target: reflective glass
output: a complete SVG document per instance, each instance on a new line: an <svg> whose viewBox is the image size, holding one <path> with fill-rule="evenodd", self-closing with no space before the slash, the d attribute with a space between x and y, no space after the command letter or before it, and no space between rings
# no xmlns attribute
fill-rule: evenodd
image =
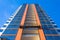
<svg viewBox="0 0 60 40"><path fill-rule="evenodd" d="M46 36L46 40L60 40L60 36Z"/></svg>

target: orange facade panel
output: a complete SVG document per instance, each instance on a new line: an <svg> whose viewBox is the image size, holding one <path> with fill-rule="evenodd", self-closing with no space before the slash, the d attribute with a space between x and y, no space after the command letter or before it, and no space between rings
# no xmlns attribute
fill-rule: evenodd
<svg viewBox="0 0 60 40"><path fill-rule="evenodd" d="M35 7L35 5L33 5L33 9L34 9L37 21L38 25L39 27L40 25L40 29L38 30L40 38L40 40L46 40L44 33L42 29L41 23L40 22L37 11Z"/></svg>
<svg viewBox="0 0 60 40"><path fill-rule="evenodd" d="M21 40L22 33L23 29L19 28L17 33L16 36L15 40Z"/></svg>
<svg viewBox="0 0 60 40"><path fill-rule="evenodd" d="M40 36L40 40L46 40L44 33L42 29L39 29L38 31Z"/></svg>
<svg viewBox="0 0 60 40"><path fill-rule="evenodd" d="M21 21L20 26L24 26L24 24L27 12L28 6L28 5L27 3L25 10Z"/></svg>
<svg viewBox="0 0 60 40"><path fill-rule="evenodd" d="M28 6L27 4L26 6L22 19L20 25L22 27L22 28L20 28L18 30L15 40L21 40L22 34L23 29L22 29L23 28L24 24L27 12Z"/></svg>
<svg viewBox="0 0 60 40"><path fill-rule="evenodd" d="M41 26L40 22L37 11L36 10L35 6L36 5L32 4L36 17L38 26Z"/></svg>

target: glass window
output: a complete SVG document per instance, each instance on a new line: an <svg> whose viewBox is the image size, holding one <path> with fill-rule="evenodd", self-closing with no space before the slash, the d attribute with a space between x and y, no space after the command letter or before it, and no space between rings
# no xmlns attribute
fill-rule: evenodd
<svg viewBox="0 0 60 40"><path fill-rule="evenodd" d="M46 36L46 40L60 40L60 36Z"/></svg>
<svg viewBox="0 0 60 40"><path fill-rule="evenodd" d="M3 25L3 27L6 27L6 25Z"/></svg>
<svg viewBox="0 0 60 40"><path fill-rule="evenodd" d="M42 25L43 30L44 29L47 29L47 25Z"/></svg>
<svg viewBox="0 0 60 40"><path fill-rule="evenodd" d="M42 21L45 19L41 18L39 19Z"/></svg>
<svg viewBox="0 0 60 40"><path fill-rule="evenodd" d="M52 24L55 24L53 21Z"/></svg>
<svg viewBox="0 0 60 40"><path fill-rule="evenodd" d="M45 21L41 21L42 24L46 24L46 22Z"/></svg>
<svg viewBox="0 0 60 40"><path fill-rule="evenodd" d="M60 29L56 30L59 32L60 32Z"/></svg>
<svg viewBox="0 0 60 40"><path fill-rule="evenodd" d="M11 19L7 19L10 21L11 21Z"/></svg>
<svg viewBox="0 0 60 40"><path fill-rule="evenodd" d="M20 21L13 21L9 24L12 25L19 25L20 23Z"/></svg>
<svg viewBox="0 0 60 40"><path fill-rule="evenodd" d="M44 33L47 34L56 34L58 33L54 30L44 29Z"/></svg>
<svg viewBox="0 0 60 40"><path fill-rule="evenodd" d="M9 17L12 18L14 17Z"/></svg>
<svg viewBox="0 0 60 40"><path fill-rule="evenodd" d="M6 29L3 34L16 34L18 30L14 29L16 30L12 29Z"/></svg>
<svg viewBox="0 0 60 40"><path fill-rule="evenodd" d="M52 25L48 25L49 28L53 28L53 26Z"/></svg>
<svg viewBox="0 0 60 40"><path fill-rule="evenodd" d="M50 21L53 21L51 18Z"/></svg>
<svg viewBox="0 0 60 40"><path fill-rule="evenodd" d="M51 23L46 21L46 24L51 24Z"/></svg>
<svg viewBox="0 0 60 40"><path fill-rule="evenodd" d="M1 36L0 38L7 38L6 39L7 40L14 40L15 38L15 36ZM5 39L4 39L4 40L5 40Z"/></svg>
<svg viewBox="0 0 60 40"><path fill-rule="evenodd" d="M54 27L57 27L57 25L54 25Z"/></svg>
<svg viewBox="0 0 60 40"><path fill-rule="evenodd" d="M19 28L19 25L9 25L8 28Z"/></svg>
<svg viewBox="0 0 60 40"><path fill-rule="evenodd" d="M7 25L9 22L6 22Z"/></svg>
<svg viewBox="0 0 60 40"><path fill-rule="evenodd" d="M4 31L2 30L4 29L0 29L0 32Z"/></svg>
<svg viewBox="0 0 60 40"><path fill-rule="evenodd" d="M19 18L16 17L12 20L20 20L22 18L17 17Z"/></svg>

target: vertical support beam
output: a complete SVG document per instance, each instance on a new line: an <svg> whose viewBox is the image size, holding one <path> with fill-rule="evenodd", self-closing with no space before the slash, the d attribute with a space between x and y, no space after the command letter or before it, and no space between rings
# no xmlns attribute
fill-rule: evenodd
<svg viewBox="0 0 60 40"><path fill-rule="evenodd" d="M40 36L40 40L46 40L43 30L44 29L39 29L38 31Z"/></svg>
<svg viewBox="0 0 60 40"><path fill-rule="evenodd" d="M24 14L21 21L20 26L24 26L24 24L27 12L28 8L28 4L27 3L26 8Z"/></svg>
<svg viewBox="0 0 60 40"><path fill-rule="evenodd" d="M21 40L22 33L23 29L21 28L19 28L16 36L15 40Z"/></svg>
<svg viewBox="0 0 60 40"><path fill-rule="evenodd" d="M39 19L38 14L36 10L35 5L33 5L33 7L36 17L38 25L39 27L40 25L40 27L38 31L39 32L40 40L46 40L45 37L43 30L41 26L42 26Z"/></svg>
<svg viewBox="0 0 60 40"><path fill-rule="evenodd" d="M35 14L37 21L38 26L41 26L40 19L39 21L38 13L37 12L34 4L32 4Z"/></svg>
<svg viewBox="0 0 60 40"><path fill-rule="evenodd" d="M25 10L21 21L20 26L22 26L22 28L19 28L16 36L15 40L21 40L23 28L26 16L28 7L28 5L27 3Z"/></svg>

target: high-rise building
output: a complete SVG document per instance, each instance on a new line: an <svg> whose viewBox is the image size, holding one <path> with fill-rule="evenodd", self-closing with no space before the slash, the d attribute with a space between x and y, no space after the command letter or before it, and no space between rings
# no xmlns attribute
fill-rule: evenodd
<svg viewBox="0 0 60 40"><path fill-rule="evenodd" d="M0 40L60 40L60 35L59 32L60 34L60 29L58 28L57 27L53 20L49 17L51 16L49 16L44 12L46 11L43 11L41 7L39 6L41 5L35 4L25 4L21 5L16 11L15 14L10 17L7 21L6 24L2 25L4 26L0 28Z"/></svg>

